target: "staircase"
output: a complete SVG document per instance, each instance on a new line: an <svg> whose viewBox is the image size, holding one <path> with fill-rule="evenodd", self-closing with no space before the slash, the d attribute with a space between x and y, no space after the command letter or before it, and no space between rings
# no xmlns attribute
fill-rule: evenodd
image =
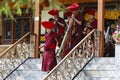
<svg viewBox="0 0 120 80"><path fill-rule="evenodd" d="M10 77L9 75L6 79L3 80L43 80L47 74L47 72L42 72L41 69L41 59L31 59L33 58L29 59L19 67L11 74L10 73Z"/></svg>
<svg viewBox="0 0 120 80"><path fill-rule="evenodd" d="M113 57L98 57L100 58L97 57L95 58L88 64L87 65L74 79L75 80L116 80L114 79L115 75L115 58Z"/></svg>
<svg viewBox="0 0 120 80"><path fill-rule="evenodd" d="M11 72L20 64L24 61L20 59L0 59L0 80L2 80Z"/></svg>
<svg viewBox="0 0 120 80"><path fill-rule="evenodd" d="M92 59L87 65L73 80L114 80L115 74L115 58L113 57L99 57L101 58L96 57ZM45 80L43 79L47 76L47 72L42 72L41 70L41 66L42 60L40 59L31 59L33 58L29 59L24 63L16 70L7 78L4 80Z"/></svg>
<svg viewBox="0 0 120 80"><path fill-rule="evenodd" d="M17 41L13 44L12 44L6 49L0 53L0 80L5 80L13 74L20 66L21 65L25 62L31 57L34 57L35 49L35 41L36 37L35 34L29 32L27 33ZM18 80L16 79L11 79L14 80Z"/></svg>
<svg viewBox="0 0 120 80"><path fill-rule="evenodd" d="M115 74L115 58L111 57L95 57L99 50L98 45L99 47L99 36L98 38L96 34L97 34L96 30L94 30L89 34L74 47L68 54L65 58L61 60L55 68L48 73L47 72L43 72L41 71L41 67L42 59L38 59L30 58L27 59L27 56L26 59L22 64L21 64L16 68L13 70L11 70L12 72L6 76L3 80L114 80ZM93 40L93 36L95 36L94 38Z"/></svg>

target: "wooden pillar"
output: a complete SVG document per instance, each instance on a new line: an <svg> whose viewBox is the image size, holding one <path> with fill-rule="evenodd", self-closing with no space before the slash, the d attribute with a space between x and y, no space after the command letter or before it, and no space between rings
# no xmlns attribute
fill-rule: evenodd
<svg viewBox="0 0 120 80"><path fill-rule="evenodd" d="M14 25L14 21L12 19L11 24L12 24L11 29L11 43L13 44L15 42L15 38L16 39L14 34L16 34L14 29L15 29Z"/></svg>
<svg viewBox="0 0 120 80"><path fill-rule="evenodd" d="M5 32L4 21L3 15L1 19L2 25L2 44L4 44Z"/></svg>
<svg viewBox="0 0 120 80"><path fill-rule="evenodd" d="M39 0L35 0L35 11L34 24L34 32L36 35L36 44L35 48L36 46L35 50L36 48L35 53L35 57L37 58L41 57L39 55L39 51L40 37L40 33L39 20Z"/></svg>
<svg viewBox="0 0 120 80"><path fill-rule="evenodd" d="M30 27L30 32L33 33L33 29L34 31L33 26L33 22L31 16L30 17L30 23L29 21Z"/></svg>
<svg viewBox="0 0 120 80"><path fill-rule="evenodd" d="M102 57L104 56L104 0L98 0L98 31L99 29L101 33L100 38L100 49L99 56Z"/></svg>
<svg viewBox="0 0 120 80"><path fill-rule="evenodd" d="M24 16L22 16L21 19L22 19L21 22L22 23L21 28L22 28L21 33L20 35L23 36L25 34L24 29L24 23L25 25L24 20Z"/></svg>

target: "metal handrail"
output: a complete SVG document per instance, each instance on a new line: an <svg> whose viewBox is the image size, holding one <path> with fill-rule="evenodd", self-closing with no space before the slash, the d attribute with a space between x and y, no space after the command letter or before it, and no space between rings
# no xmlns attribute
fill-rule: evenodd
<svg viewBox="0 0 120 80"><path fill-rule="evenodd" d="M11 72L2 80L5 80L14 72L23 64L29 59L30 59L30 57L26 59L19 65Z"/></svg>
<svg viewBox="0 0 120 80"><path fill-rule="evenodd" d="M36 39L36 35L33 33L28 32L27 34L26 34L21 38L13 44L3 52L0 54L0 59L3 60L1 59L6 59L6 60L3 65L7 64L8 66L9 64L10 63L6 61L9 60L11 64L9 65L13 64L11 65L13 66L9 67L6 66L7 69L10 69L10 71L4 71L4 69L0 70L1 75L2 74L6 74L1 76L4 80L4 77L6 79L8 77L21 65L28 59L32 57L34 57L35 49L35 45L36 41L35 43ZM20 63L19 61L20 59Z"/></svg>
<svg viewBox="0 0 120 80"><path fill-rule="evenodd" d="M79 73L83 71L83 70L89 63L94 57L93 55L92 58L83 66L84 67L80 69L77 73L72 79L73 80L79 75Z"/></svg>
<svg viewBox="0 0 120 80"><path fill-rule="evenodd" d="M68 63L67 60L69 58L70 61L70 58L74 57L76 55L76 51L81 49L80 49L82 45L88 39L89 42L89 38L91 36L94 35L94 32L96 35L97 33L95 33L96 32L98 31L94 29L94 30L91 31L89 34L85 36L86 37L81 40L81 41L66 55L65 58L62 59L61 61L57 64L57 66L56 66L48 73L48 75L44 78L44 80L50 80L50 78L52 78L52 75L54 77L53 79L62 80L57 78L61 78L61 77L57 76L59 74L65 73L60 71L60 69L59 69L61 65L65 63L65 61ZM99 50L99 49L95 49L96 47L94 47L95 50L93 51L93 53L91 57L94 55L94 53L96 53L96 50ZM86 58L86 55L88 56L87 53L86 54L84 53L81 54L81 55L84 55L85 57L81 57L81 58ZM82 67L81 69L83 68L84 65L92 58L89 57L90 59L86 62L85 63ZM63 79L63 77L65 78L65 75L62 75L62 79ZM66 79L64 79L64 80L66 80ZM56 73L59 72L59 73ZM72 79L72 78L69 78ZM78 48L80 48L78 49ZM73 66L75 66L73 65ZM49 78L49 77L51 77ZM96 45L95 45L96 46ZM99 51L98 51L99 52ZM70 57L70 58L69 58ZM73 61L73 60L72 60ZM71 63L72 64L72 63ZM74 63L73 63L74 64ZM64 66L63 66L64 67ZM65 69L64 69L65 70ZM78 70L79 71L79 70ZM69 73L70 74L70 73ZM76 73L75 73L76 74ZM70 76L71 77L71 76ZM72 76L73 77L73 76Z"/></svg>
<svg viewBox="0 0 120 80"><path fill-rule="evenodd" d="M32 34L36 36L34 33L31 33L29 32L27 33L17 41L14 43L8 48L0 54L0 59L1 57L1 56L8 52L8 51L20 42L29 35Z"/></svg>

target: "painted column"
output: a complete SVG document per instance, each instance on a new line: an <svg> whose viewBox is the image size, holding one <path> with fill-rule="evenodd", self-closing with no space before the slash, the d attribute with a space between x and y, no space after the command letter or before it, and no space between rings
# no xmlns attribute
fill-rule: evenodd
<svg viewBox="0 0 120 80"><path fill-rule="evenodd" d="M101 33L100 38L100 45L99 48L100 46L99 56L102 57L104 56L104 0L98 0L98 23L97 27L98 25L98 29Z"/></svg>
<svg viewBox="0 0 120 80"><path fill-rule="evenodd" d="M115 80L120 80L120 44L115 44Z"/></svg>
<svg viewBox="0 0 120 80"><path fill-rule="evenodd" d="M35 11L34 24L34 32L36 35L36 44L35 49L36 47L35 52L35 57L38 58L39 58L39 51L40 37L40 32L39 19L40 19L39 16L39 0L35 0Z"/></svg>

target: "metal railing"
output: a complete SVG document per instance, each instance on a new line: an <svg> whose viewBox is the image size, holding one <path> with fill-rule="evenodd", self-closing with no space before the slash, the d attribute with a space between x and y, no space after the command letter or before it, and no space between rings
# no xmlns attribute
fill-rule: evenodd
<svg viewBox="0 0 120 80"><path fill-rule="evenodd" d="M35 43L36 35L29 32L26 34L21 38L17 41L4 51L0 54L0 80L5 78L9 77L8 75L12 74L12 73L14 70L15 69L22 63L27 59L31 57L34 57L35 49Z"/></svg>
<svg viewBox="0 0 120 80"><path fill-rule="evenodd" d="M64 59L62 59L56 67L54 67L44 79L45 80L72 80L81 69L83 69L84 66L91 60L93 56L98 56L99 52L99 48L100 36L100 32L94 29L95 30L93 30L83 39L66 55Z"/></svg>

